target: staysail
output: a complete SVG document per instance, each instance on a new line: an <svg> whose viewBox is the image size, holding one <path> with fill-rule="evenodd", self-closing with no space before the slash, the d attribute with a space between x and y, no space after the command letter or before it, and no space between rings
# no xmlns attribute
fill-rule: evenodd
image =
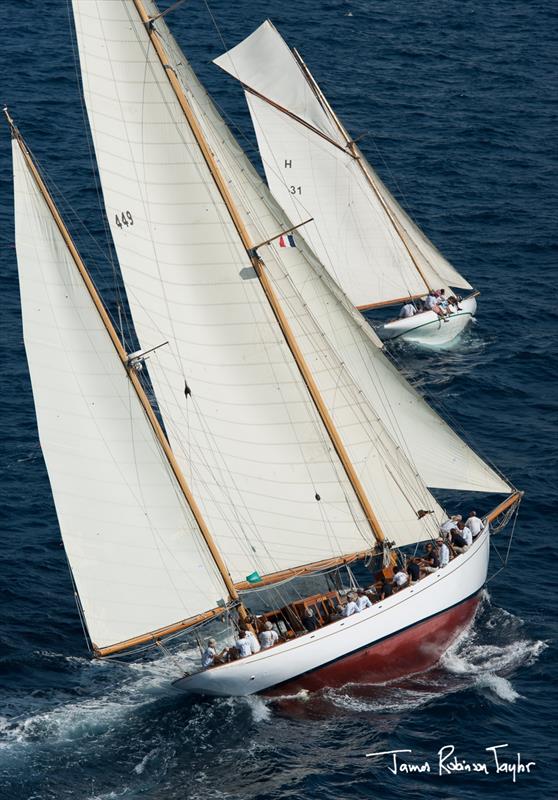
<svg viewBox="0 0 558 800"><path fill-rule="evenodd" d="M362 308L400 302L406 298L425 294L428 289L448 286L466 289L472 287L439 252L402 209L371 167L336 117L301 59L291 51L272 24L267 20L246 39L214 62L243 83L269 187L294 224L313 218L302 230L306 241L356 307Z"/></svg>
<svg viewBox="0 0 558 800"><path fill-rule="evenodd" d="M73 3L85 96L107 210L138 337L146 349L168 340L149 361L149 370L163 419L172 445L235 580L241 581L255 569L263 575L371 546L370 528L266 297L229 209L211 174L199 137L186 119L166 73L175 67L158 56L137 10L141 6L155 13L155 5L129 0L80 1ZM387 539L401 544L433 536L441 510L372 410L308 309L289 283L280 289L293 329ZM434 514L418 520L419 509L433 510ZM266 268L272 251L261 249Z"/></svg>
<svg viewBox="0 0 558 800"><path fill-rule="evenodd" d="M106 329L30 168L17 138L13 139L16 239L24 334L41 445L51 484L61 531L90 638L97 650L194 618L223 604L229 593L218 571Z"/></svg>

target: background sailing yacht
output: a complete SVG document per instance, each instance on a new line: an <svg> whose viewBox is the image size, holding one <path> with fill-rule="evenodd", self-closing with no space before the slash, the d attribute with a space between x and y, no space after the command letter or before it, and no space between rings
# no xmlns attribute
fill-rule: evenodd
<svg viewBox="0 0 558 800"><path fill-rule="evenodd" d="M153 412L142 402L133 363L119 348L26 149L14 129L17 234L25 331L41 438L64 537L90 635L100 656L127 649L200 622L200 615L215 616L244 586L246 576L256 569L265 583L337 562L386 540L400 545L426 538L438 529L434 516L417 514L425 506L441 519L441 510L425 487L428 458L419 472L410 453L420 451L420 436L404 451L391 434L400 427L394 410L391 431L376 411L373 394L365 392L366 353L387 362L367 328L315 263L298 253L287 263L271 240L250 239L242 215L251 215L237 198L254 186L262 214L249 220L256 231L274 202L263 203L255 173L234 182L230 154L239 173L245 172L232 137L223 142L226 129L161 22L150 25L142 3L74 3L85 90L108 213L143 352L158 347L150 359L150 374L172 450L157 432ZM444 470L445 483L508 494L514 490L462 443L408 386L408 404L429 427L421 432L454 447L454 471ZM475 595L487 575L485 543L471 582ZM305 284L315 296L312 305L298 290L292 274L306 274ZM435 614L447 610L453 595L435 590ZM317 313L325 306L332 322L327 330L318 324ZM383 374L396 385L406 382L385 365ZM206 518L216 541L215 556L204 531ZM346 363L340 357L342 341L353 361ZM125 436L119 424L125 418L133 423ZM517 502L515 492L499 511Z"/></svg>
<svg viewBox="0 0 558 800"><path fill-rule="evenodd" d="M442 255L403 210L372 168L331 107L298 52L290 49L270 21L266 21L246 39L213 61L242 83L253 123L268 184L274 196L295 224L301 224L302 235L324 266L357 308L363 311L413 301L431 291L443 288L449 297L454 289L471 290L471 285ZM384 339L400 338L424 345L446 345L466 328L476 311L476 292L461 300L457 310L445 321L431 310L414 317L391 322L377 328Z"/></svg>

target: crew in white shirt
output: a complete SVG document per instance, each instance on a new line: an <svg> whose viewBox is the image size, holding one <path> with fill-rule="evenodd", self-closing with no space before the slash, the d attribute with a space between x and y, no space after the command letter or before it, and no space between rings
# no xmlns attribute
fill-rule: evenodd
<svg viewBox="0 0 558 800"><path fill-rule="evenodd" d="M359 610L356 601L357 595L351 592L347 596L347 602L342 611L342 617L348 617L358 612Z"/></svg>
<svg viewBox="0 0 558 800"><path fill-rule="evenodd" d="M456 526L456 524L462 520L462 515L453 515L445 522L440 526L440 533L448 535Z"/></svg>
<svg viewBox="0 0 558 800"><path fill-rule="evenodd" d="M476 515L476 511L472 511L468 516L467 520L465 524L472 532L473 538L479 535L483 528L483 524L480 518Z"/></svg>
<svg viewBox="0 0 558 800"><path fill-rule="evenodd" d="M261 646L259 641L256 635L250 630L246 630L246 633L250 641L251 649L252 654L259 652L261 650Z"/></svg>
<svg viewBox="0 0 558 800"><path fill-rule="evenodd" d="M449 562L449 549L442 538L437 539L438 551L439 565L441 569L446 566Z"/></svg>
<svg viewBox="0 0 558 800"><path fill-rule="evenodd" d="M433 310L438 304L438 298L434 295L432 294L428 294L424 301L425 307L428 310Z"/></svg>
<svg viewBox="0 0 558 800"><path fill-rule="evenodd" d="M274 646L278 642L279 638L278 633L274 630L271 622L267 621L264 627L266 629L259 634L259 639L262 649L267 649Z"/></svg>
<svg viewBox="0 0 558 800"><path fill-rule="evenodd" d="M417 313L417 310L413 303L409 302L404 305L401 309L399 315L399 319L409 318L413 316Z"/></svg>
<svg viewBox="0 0 558 800"><path fill-rule="evenodd" d="M402 567L397 567L392 581L396 588L399 589L406 585L409 579L407 573L403 571Z"/></svg>
<svg viewBox="0 0 558 800"><path fill-rule="evenodd" d="M460 531L460 533L463 538L468 546L472 545L473 538L471 529L467 526L464 526Z"/></svg>
<svg viewBox="0 0 558 800"><path fill-rule="evenodd" d="M370 600L363 590L358 590L358 596L356 601L357 611L360 612L368 608L372 608L372 604Z"/></svg>
<svg viewBox="0 0 558 800"><path fill-rule="evenodd" d="M223 649L218 655L217 650L217 641L213 638L209 638L207 644L208 645L202 656L202 668L206 669L218 664L223 663L223 657L227 652L227 648Z"/></svg>
<svg viewBox="0 0 558 800"><path fill-rule="evenodd" d="M240 658L243 658L252 655L252 643L247 631L241 630L238 637L237 641L235 643L235 647L237 648Z"/></svg>

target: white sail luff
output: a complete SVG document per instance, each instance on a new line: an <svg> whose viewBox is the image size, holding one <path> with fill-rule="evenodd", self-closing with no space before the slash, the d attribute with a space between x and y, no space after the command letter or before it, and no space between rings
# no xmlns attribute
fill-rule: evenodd
<svg viewBox="0 0 558 800"><path fill-rule="evenodd" d="M22 305L23 328L41 444L50 480L62 535L90 635L96 647L104 647L156 630L214 608L227 593L190 511L173 476L121 362L47 206L25 162L16 139L13 146L15 197L16 241Z"/></svg>

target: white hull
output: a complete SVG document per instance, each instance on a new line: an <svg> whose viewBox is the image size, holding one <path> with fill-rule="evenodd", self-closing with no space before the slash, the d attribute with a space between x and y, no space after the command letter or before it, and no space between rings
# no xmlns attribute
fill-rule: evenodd
<svg viewBox="0 0 558 800"><path fill-rule="evenodd" d="M369 654L386 639L392 641L400 637L406 637L405 657L412 656L408 649L418 648L422 651L416 660L417 669L410 668L406 674L423 669L425 653L429 646L428 636L419 638L419 643L413 641L410 630L428 620L441 617L445 612L448 619L442 653L460 631L452 622L451 611L475 597L485 583L489 557L489 533L487 529L465 553L452 560L449 565L422 579L417 583L376 604L370 609L249 657L178 679L173 685L188 692L217 696L242 696L266 691L288 682L299 683L302 676L312 675L315 671L335 669L337 683L341 672L344 683L355 682L358 677L352 669L344 670L343 660L353 658L361 650ZM429 665L436 662L441 654L439 646L436 652L432 651ZM364 682L375 682L369 676L363 675ZM392 646L391 656L397 651Z"/></svg>
<svg viewBox="0 0 558 800"><path fill-rule="evenodd" d="M471 323L477 308L476 298L472 296L460 301L461 311L454 312L448 318L442 318L432 311L421 312L409 318L395 320L385 324L378 329L378 333L383 340L392 340L399 339L427 346L442 346L452 341Z"/></svg>

